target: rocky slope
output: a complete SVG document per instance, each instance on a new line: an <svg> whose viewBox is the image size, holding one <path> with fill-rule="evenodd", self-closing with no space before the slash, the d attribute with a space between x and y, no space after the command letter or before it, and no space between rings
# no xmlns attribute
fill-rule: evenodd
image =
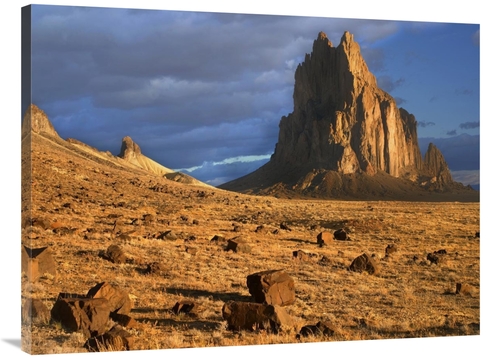
<svg viewBox="0 0 500 359"><path fill-rule="evenodd" d="M242 192L281 195L299 195L341 198L398 198L421 197L432 192L464 193L468 196L479 198L477 193L453 181L443 156L435 146L429 146L430 153L422 159L417 139L417 122L414 116L402 108L398 108L395 101L389 94L378 88L376 78L369 70L361 54L359 45L355 42L352 34L345 32L338 46L334 47L325 34L321 31L313 45L312 53L305 56L305 60L297 68L295 73L294 104L293 112L281 118L278 141L269 163L248 175L220 186L220 188Z"/></svg>
<svg viewBox="0 0 500 359"><path fill-rule="evenodd" d="M23 146L29 146L37 137L42 137L46 140L52 141L54 145L60 146L80 156L102 164L106 164L110 166L135 171L145 171L151 174L157 175L176 182L206 187L213 187L188 175L170 169L158 163L146 156L142 154L140 147L129 136L123 137L120 155L114 156L110 151L101 151L78 140L71 138L64 140L58 134L45 112L32 103L23 118L22 129ZM30 164L26 168L26 175L29 175ZM27 165L31 159L26 158Z"/></svg>

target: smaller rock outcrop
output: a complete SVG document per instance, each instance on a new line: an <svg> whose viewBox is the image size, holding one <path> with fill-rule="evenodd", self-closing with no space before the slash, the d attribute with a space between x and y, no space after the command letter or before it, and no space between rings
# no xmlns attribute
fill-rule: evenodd
<svg viewBox="0 0 500 359"><path fill-rule="evenodd" d="M22 139L32 131L38 133L60 138L54 127L45 112L39 108L35 104L31 104L29 108L27 109L23 118L22 127Z"/></svg>

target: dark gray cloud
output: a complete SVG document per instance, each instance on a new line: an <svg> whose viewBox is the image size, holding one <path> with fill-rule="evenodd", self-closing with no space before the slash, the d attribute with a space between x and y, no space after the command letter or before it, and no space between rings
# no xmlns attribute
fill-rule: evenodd
<svg viewBox="0 0 500 359"><path fill-rule="evenodd" d="M453 130L446 132L446 135L449 136L455 136L457 135L457 131L456 130Z"/></svg>
<svg viewBox="0 0 500 359"><path fill-rule="evenodd" d="M417 121L417 126L420 127L424 128L430 126L435 126L435 123L433 122L427 122L421 121Z"/></svg>
<svg viewBox="0 0 500 359"><path fill-rule="evenodd" d="M464 122L466 123L461 123L459 126L460 129L470 129L479 128L480 126L479 122Z"/></svg>

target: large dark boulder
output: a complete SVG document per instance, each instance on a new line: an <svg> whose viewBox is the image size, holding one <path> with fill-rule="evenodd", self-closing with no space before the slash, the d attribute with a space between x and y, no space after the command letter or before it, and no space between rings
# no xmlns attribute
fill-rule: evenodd
<svg viewBox="0 0 500 359"><path fill-rule="evenodd" d="M247 276L247 287L255 302L268 304L285 306L291 304L295 301L295 287L294 280L285 272L281 270L269 270L267 271L258 272Z"/></svg>

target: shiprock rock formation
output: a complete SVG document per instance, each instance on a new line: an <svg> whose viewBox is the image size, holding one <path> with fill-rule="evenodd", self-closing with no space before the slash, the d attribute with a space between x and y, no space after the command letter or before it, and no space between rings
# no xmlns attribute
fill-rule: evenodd
<svg viewBox="0 0 500 359"><path fill-rule="evenodd" d="M295 69L294 106L293 112L281 118L278 142L269 162L251 174L221 185L220 188L247 193L293 196L295 195L347 199L393 198L398 199L420 198L430 193L467 193L480 198L473 190L453 181L447 165L440 151L431 143L424 160L421 156L417 139L417 122L414 116L396 105L396 101L387 93L378 87L376 78L369 70L360 52L360 47L350 32L345 32L338 46L334 47L324 32L320 32L313 45L312 54L305 54L305 60Z"/></svg>

